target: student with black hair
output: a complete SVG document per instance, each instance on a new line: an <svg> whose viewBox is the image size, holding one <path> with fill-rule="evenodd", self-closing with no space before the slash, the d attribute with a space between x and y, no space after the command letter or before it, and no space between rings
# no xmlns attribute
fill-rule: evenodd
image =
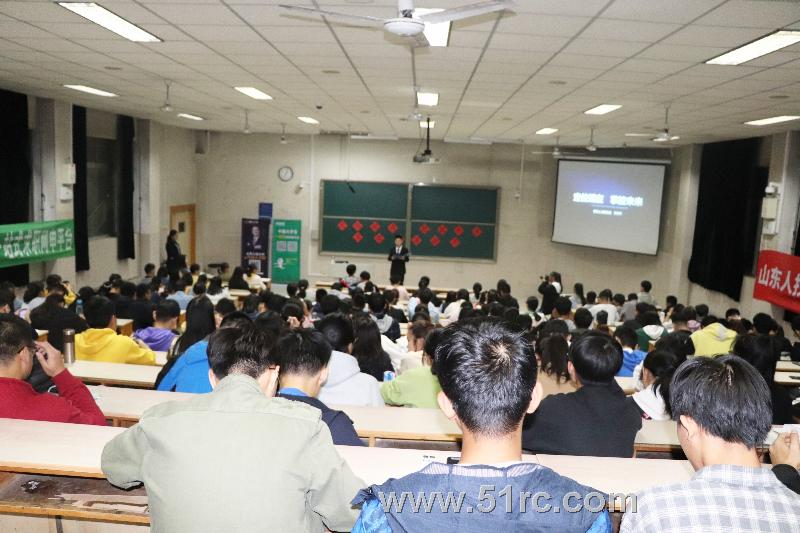
<svg viewBox="0 0 800 533"><path fill-rule="evenodd" d="M778 340L774 336L760 334L762 335L742 335L737 337L732 346L731 351L748 362L761 374L770 390L772 413L772 423L775 425L790 424L794 422L792 410L792 399L787 388L776 384L774 380L777 363L780 357L781 348Z"/></svg>
<svg viewBox="0 0 800 533"><path fill-rule="evenodd" d="M114 313L114 304L107 298L97 295L84 305L84 315L89 328L75 336L75 347L76 359L81 360L120 363L152 365L156 364L155 354L146 344L123 335L118 335L116 331L116 317Z"/></svg>
<svg viewBox="0 0 800 533"><path fill-rule="evenodd" d="M177 340L168 354L168 361L159 374L155 383L157 390L164 391L206 393L212 391L212 384L209 380L208 369L208 345L210 336L219 328L232 327L241 327L252 322L243 312L234 312L225 317L217 328L213 308L209 300L204 297L193 301L187 310L186 319L186 330Z"/></svg>
<svg viewBox="0 0 800 533"><path fill-rule="evenodd" d="M691 334L691 339L695 349L695 355L702 356L712 356L729 354L737 335L735 331L727 328L722 324L712 315L705 315L700 329ZM700 319L700 312L696 314Z"/></svg>
<svg viewBox="0 0 800 533"><path fill-rule="evenodd" d="M364 291L366 286L367 282L371 281L371 274L367 271L362 271L359 275L359 281L356 287Z"/></svg>
<svg viewBox="0 0 800 533"><path fill-rule="evenodd" d="M169 284L169 294L166 299L176 301L179 305L182 311L186 310L189 303L194 298L186 293L186 283L182 280L178 280Z"/></svg>
<svg viewBox="0 0 800 533"><path fill-rule="evenodd" d="M36 329L48 331L47 340L57 351L63 351L63 329L74 329L76 333L81 333L89 327L84 319L65 307L64 295L57 293L52 293L47 296L44 303L30 313L30 325Z"/></svg>
<svg viewBox="0 0 800 533"><path fill-rule="evenodd" d="M362 372L355 357L350 355L355 337L351 320L342 314L335 313L326 316L315 324L315 328L323 334L333 349L330 360L328 377L322 388L318 397L324 404L333 405L384 406L380 393L380 383L372 376Z"/></svg>
<svg viewBox="0 0 800 533"><path fill-rule="evenodd" d="M483 288L482 284L478 282L475 282L472 287L472 291L469 296L469 302L474 305L478 304L480 301Z"/></svg>
<svg viewBox="0 0 800 533"><path fill-rule="evenodd" d="M637 349L638 341L636 331L625 325L623 325L616 328L613 335L622 348L623 354L623 363L616 375L624 377L629 377L633 376L634 369L642 362L648 352Z"/></svg>
<svg viewBox="0 0 800 533"><path fill-rule="evenodd" d="M672 295L668 295L666 298L666 304L664 308L665 317L670 318L672 314L674 309L678 306L678 300L676 296Z"/></svg>
<svg viewBox="0 0 800 533"><path fill-rule="evenodd" d="M215 322L218 328L222 320L228 315L236 311L237 311L236 306L232 299L224 298L217 302L214 306L214 312Z"/></svg>
<svg viewBox="0 0 800 533"><path fill-rule="evenodd" d="M242 311L253 321L263 309L263 299L257 294L250 294L243 299L242 306ZM281 311L284 305L281 305L276 311Z"/></svg>
<svg viewBox="0 0 800 533"><path fill-rule="evenodd" d="M636 331L639 349L645 352L650 351L650 344L658 341L661 337L667 333L666 328L662 325L660 315L653 309L638 315L636 321L641 326Z"/></svg>
<svg viewBox="0 0 800 533"><path fill-rule="evenodd" d="M501 532L534 531L611 532L611 523L607 510L588 511L585 506L575 513L553 512L533 512L532 501L522 510L515 495L513 508L501 505L472 514L470 510L484 510L479 498L477 509L471 505L445 509L436 504L422 514L410 506L381 506L387 496L403 493L430 495L434 490L446 494L466 494L470 504L490 486L502 491L507 485L509 494L548 493L550 501L561 502L569 494L581 501L593 490L534 462L523 462L520 436L525 415L534 412L541 399L541 387L536 384L536 361L530 345L522 334L495 320L471 320L442 330L436 351L435 371L442 385L436 401L446 417L455 422L464 434L459 464L431 463L418 472L362 490L352 502L363 509L353 531L410 531L414 532L487 531Z"/></svg>
<svg viewBox="0 0 800 533"><path fill-rule="evenodd" d="M164 300L157 305L151 316L152 316L155 325L136 330L132 338L140 340L146 344L154 351L170 351L177 335L178 320L180 316L180 308L176 301L169 300Z"/></svg>
<svg viewBox="0 0 800 533"><path fill-rule="evenodd" d="M574 320L575 326L577 330L586 330L590 329L594 319L592 315L590 310L582 307L576 310L574 314Z"/></svg>
<svg viewBox="0 0 800 533"><path fill-rule="evenodd" d="M638 301L649 304L655 307L656 303L656 300L651 293L652 287L652 283L647 280L643 280L640 284L640 291L637 296L638 296Z"/></svg>
<svg viewBox="0 0 800 533"><path fill-rule="evenodd" d="M693 307L696 313L696 319L699 321L708 316L710 311L708 305L704 304L699 304Z"/></svg>
<svg viewBox="0 0 800 533"><path fill-rule="evenodd" d="M620 319L624 322L635 319L638 314L638 295L635 293L630 293L627 298L620 311Z"/></svg>
<svg viewBox="0 0 800 533"><path fill-rule="evenodd" d="M130 302L130 313L133 320L133 329L138 330L152 326L154 321L153 314L154 305L151 302L151 293L150 286L146 284L140 284L135 287L134 299Z"/></svg>
<svg viewBox="0 0 800 533"><path fill-rule="evenodd" d="M509 283L504 279L500 279L497 283L497 301L501 304L506 308L513 307L518 309L519 307L518 301L513 297L511 295L511 287Z"/></svg>
<svg viewBox="0 0 800 533"><path fill-rule="evenodd" d="M23 305L16 311L16 315L27 320L29 319L29 314L40 305L44 303L46 295L44 285L39 282L29 282L23 294Z"/></svg>
<svg viewBox="0 0 800 533"><path fill-rule="evenodd" d="M409 327L410 332L416 328L425 329L429 332L421 340L418 336L420 332L413 332L416 341L422 344L421 364L410 368L403 368L400 374L393 380L384 382L381 386L380 391L383 399L387 404L423 408L437 408L437 395L441 390L438 380L431 368L441 336L443 330L430 328L428 324L416 322Z"/></svg>
<svg viewBox="0 0 800 533"><path fill-rule="evenodd" d="M526 308L525 313L531 318L533 327L538 327L546 318L540 313L537 310L539 306L539 299L535 296L529 296L526 300Z"/></svg>
<svg viewBox="0 0 800 533"><path fill-rule="evenodd" d="M597 295L595 291L588 291L586 294L586 302L584 306L585 308L589 309L596 304Z"/></svg>
<svg viewBox="0 0 800 533"><path fill-rule="evenodd" d="M358 437L350 419L344 412L332 409L316 398L328 375L328 367L332 350L322 333L312 329L298 329L283 334L270 352L270 359L280 370L278 397L307 404L321 411L323 421L329 429L335 445L364 446L363 442Z"/></svg>
<svg viewBox="0 0 800 533"><path fill-rule="evenodd" d="M400 338L400 328L398 323L391 315L387 314L387 304L384 295L377 293L372 293L368 299L369 313L371 318L378 326L380 333L395 342Z"/></svg>
<svg viewBox="0 0 800 533"><path fill-rule="evenodd" d="M439 322L440 310L433 302L433 293L426 285L418 291L417 296L410 298L408 304L408 313L412 318L418 306L426 309L432 323L436 324Z"/></svg>
<svg viewBox="0 0 800 533"><path fill-rule="evenodd" d="M84 384L65 368L62 353L46 342L37 342L33 340L34 332L29 324L22 319L11 314L1 314L0 319L0 418L6 418L106 426L105 416L96 404L91 393ZM27 381L33 368L33 359L38 361L40 367L58 388L58 395L47 393L38 393Z"/></svg>
<svg viewBox="0 0 800 533"><path fill-rule="evenodd" d="M247 283L249 290L259 292L267 289L267 284L264 278L260 277L258 265L250 264L247 268L247 273L244 277L244 279Z"/></svg>
<svg viewBox="0 0 800 533"><path fill-rule="evenodd" d="M639 410L626 399L626 395L613 378L622 365L623 356L621 347L608 335L598 332L587 332L572 343L569 353L568 371L571 379L579 387L576 392L552 395L542 401L537 413L528 417L523 434L523 447L535 453L622 457L633 457L635 436L642 424Z"/></svg>
<svg viewBox="0 0 800 533"><path fill-rule="evenodd" d="M361 314L353 318L354 334L354 339L352 347L352 355L356 358L361 372L371 375L378 381L384 381L384 371L395 371L390 356L382 349L381 334L375 321L368 316Z"/></svg>
<svg viewBox="0 0 800 533"><path fill-rule="evenodd" d="M14 292L12 288L4 287L0 289L0 314L9 314L14 313L16 305L16 297Z"/></svg>
<svg viewBox="0 0 800 533"><path fill-rule="evenodd" d="M346 266L346 270L347 276L341 279L341 283L349 289L356 287L359 281L359 279L355 274L357 270L357 266L351 263Z"/></svg>
<svg viewBox="0 0 800 533"><path fill-rule="evenodd" d="M641 373L641 378L644 388L628 398L641 411L643 419L654 420L670 420L669 403L669 386L672 376L679 366L686 360L686 356L680 356L668 351L662 351L657 349L647 354L643 362Z"/></svg>
<svg viewBox="0 0 800 533"><path fill-rule="evenodd" d="M147 263L144 267L144 277L140 281L140 283L150 285L156 274L156 265L152 263Z"/></svg>
<svg viewBox="0 0 800 533"><path fill-rule="evenodd" d="M590 311L596 320L598 312L605 311L607 314L607 324L613 324L617 322L619 317L617 307L612 302L613 294L610 289L603 289L598 296L598 303L594 305L590 308Z"/></svg>
<svg viewBox="0 0 800 533"><path fill-rule="evenodd" d="M569 298L572 304L572 308L573 310L577 309L581 307L586 304L586 299L584 293L584 287L582 283L576 282L573 287L573 294Z"/></svg>
<svg viewBox="0 0 800 533"><path fill-rule="evenodd" d="M393 364L398 369L399 373L403 373L413 368L417 368L424 365L424 354L425 340L435 327L427 317L416 317L408 326L406 336L406 342L407 350L404 354L400 354L400 359L393 358Z"/></svg>
<svg viewBox="0 0 800 533"><path fill-rule="evenodd" d="M406 273L406 263L408 263L410 259L410 253L408 249L404 244L404 237L398 234L394 236L394 245L390 252L389 252L387 260L391 262L390 272L390 276L399 279L399 283L402 284Z"/></svg>
<svg viewBox="0 0 800 533"><path fill-rule="evenodd" d="M205 293L214 306L221 300L225 298L231 299L228 287L223 287L223 281L221 277L215 276L210 279Z"/></svg>
<svg viewBox="0 0 800 533"><path fill-rule="evenodd" d="M682 364L671 379L669 394L672 417L678 424L678 438L683 450L696 472L691 480L681 483L650 488L637 494L637 498L629 500L621 525L620 533L647 532L683 532L728 533L734 531L766 531L781 532L796 531L800 520L800 498L780 482L773 473L761 466L759 450L771 428L770 392L762 376L749 364L737 356L728 355L714 359L699 357ZM635 513L631 507L635 501Z"/></svg>
<svg viewBox="0 0 800 533"><path fill-rule="evenodd" d="M561 320L565 322L569 331L576 329L575 323L571 320L572 310L572 304L569 298L560 295L556 300L552 311L551 318L553 320Z"/></svg>
<svg viewBox="0 0 800 533"><path fill-rule="evenodd" d="M209 379L214 389L212 393L177 402L166 402L149 409L138 424L111 440L103 450L101 466L109 482L126 490L143 482L148 493L151 524L154 531L299 531L350 530L358 514L348 504L348 496L363 486L336 452L329 429L320 416L319 410L295 401L275 397L280 369L271 355L267 336L248 322L241 327L220 329L211 336L208 345Z"/></svg>
<svg viewBox="0 0 800 533"><path fill-rule="evenodd" d="M241 266L236 266L233 270L228 283L228 288L231 290L249 290L249 285L247 281L244 276L244 270Z"/></svg>
<svg viewBox="0 0 800 533"><path fill-rule="evenodd" d="M554 394L574 392L578 389L570 378L568 370L568 359L569 343L563 335L556 334L540 335L536 345L536 354L539 361L539 370L537 380L542 386L543 398Z"/></svg>
<svg viewBox="0 0 800 533"><path fill-rule="evenodd" d="M407 323L408 319L403 308L398 301L398 291L395 289L388 289L383 292L387 304L386 311L388 316L390 316L399 324Z"/></svg>
<svg viewBox="0 0 800 533"><path fill-rule="evenodd" d="M796 339L800 340L800 315L796 315L791 322L791 328ZM793 361L800 362L800 342L794 342L791 347L790 356Z"/></svg>
<svg viewBox="0 0 800 533"><path fill-rule="evenodd" d="M469 303L469 293L467 290L462 288L454 293L452 301L445 306L444 310L441 314L439 320L440 325L446 326L457 321L462 307L462 303Z"/></svg>

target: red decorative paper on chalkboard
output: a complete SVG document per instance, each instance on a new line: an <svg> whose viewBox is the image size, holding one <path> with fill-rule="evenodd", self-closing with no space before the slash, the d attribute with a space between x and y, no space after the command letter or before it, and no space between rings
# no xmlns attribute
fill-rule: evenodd
<svg viewBox="0 0 800 533"><path fill-rule="evenodd" d="M360 232L363 227L363 225L360 220L355 220L357 221L353 223L352 227L358 232Z"/></svg>
<svg viewBox="0 0 800 533"><path fill-rule="evenodd" d="M376 232L380 230L381 226L377 221L374 221L370 224L369 228L373 231L371 232Z"/></svg>
<svg viewBox="0 0 800 533"><path fill-rule="evenodd" d="M430 231L430 227L426 224L422 224L419 229L422 234L426 234Z"/></svg>
<svg viewBox="0 0 800 533"><path fill-rule="evenodd" d="M453 231L454 231L455 234L460 237L464 232L463 228L460 226L456 226Z"/></svg>
<svg viewBox="0 0 800 533"><path fill-rule="evenodd" d="M460 244L460 240L456 237L454 237L449 241L452 248L457 248Z"/></svg>
<svg viewBox="0 0 800 533"><path fill-rule="evenodd" d="M398 227L395 223L391 222L387 227L388 231L392 233L392 234L396 234Z"/></svg>
<svg viewBox="0 0 800 533"><path fill-rule="evenodd" d="M360 243L363 239L364 238L362 234L358 232L354 234L352 238L357 242L355 243Z"/></svg>
<svg viewBox="0 0 800 533"><path fill-rule="evenodd" d="M377 233L373 238L376 243L380 245L381 244L382 244L385 239L385 238L382 233Z"/></svg>
<svg viewBox="0 0 800 533"><path fill-rule="evenodd" d="M411 239L411 241L414 246L418 246L421 244L422 240L419 236L420 235L414 235Z"/></svg>
<svg viewBox="0 0 800 533"><path fill-rule="evenodd" d="M477 238L481 236L482 235L482 231L480 227L476 226L471 230L473 237Z"/></svg>
<svg viewBox="0 0 800 533"><path fill-rule="evenodd" d="M446 226L442 224L440 226L439 224L438 231L441 236L442 235L446 234L448 230L447 226Z"/></svg>
<svg viewBox="0 0 800 533"><path fill-rule="evenodd" d="M441 242L438 236L434 235L430 240L431 245L435 247L437 247L440 243Z"/></svg>
<svg viewBox="0 0 800 533"><path fill-rule="evenodd" d="M344 231L348 228L348 224L343 220L340 220L337 225L337 227L340 231Z"/></svg>

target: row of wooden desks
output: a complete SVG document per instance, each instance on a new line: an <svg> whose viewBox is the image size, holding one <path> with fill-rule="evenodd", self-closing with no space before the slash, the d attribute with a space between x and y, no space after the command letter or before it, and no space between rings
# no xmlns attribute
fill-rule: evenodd
<svg viewBox="0 0 800 533"><path fill-rule="evenodd" d="M100 465L100 457L105 444L124 429L118 428L0 419L0 513L60 517L144 525L149 523L144 489L121 491L104 482ZM535 455L524 455L523 461L537 462L579 482L607 493L634 493L656 485L687 481L694 472L687 461ZM353 471L367 485L380 483L391 477L397 478L420 469L432 461L444 462L453 452L424 450L336 446L337 450ZM0 515L0 530L5 530L2 525L4 517Z"/></svg>

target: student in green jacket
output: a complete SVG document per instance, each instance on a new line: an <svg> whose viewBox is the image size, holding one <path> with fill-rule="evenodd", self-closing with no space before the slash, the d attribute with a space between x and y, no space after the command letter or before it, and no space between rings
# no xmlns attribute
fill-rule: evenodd
<svg viewBox="0 0 800 533"><path fill-rule="evenodd" d="M407 370L391 381L384 381L381 387L381 395L385 403L393 405L426 408L438 408L437 396L441 389L438 379L432 372L433 356L441 338L442 329L434 329L427 336L422 356L422 366Z"/></svg>
<svg viewBox="0 0 800 533"><path fill-rule="evenodd" d="M102 454L102 470L113 485L126 489L144 482L148 494L152 532L210 532L243 533L277 531L307 532L350 531L358 515L348 501L364 486L338 454L320 411L304 403L275 397L279 369L270 353L273 342L253 325L246 324L239 328L221 328L211 335L208 348L209 376L213 391L188 400L162 403L146 411L139 423L108 442Z"/></svg>

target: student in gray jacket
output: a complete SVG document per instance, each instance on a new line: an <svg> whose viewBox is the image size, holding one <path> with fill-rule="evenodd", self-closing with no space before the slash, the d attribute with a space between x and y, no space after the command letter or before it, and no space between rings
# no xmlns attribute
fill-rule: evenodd
<svg viewBox="0 0 800 533"><path fill-rule="evenodd" d="M260 532L283 531L301 532L350 531L357 517L348 500L365 485L353 473L334 448L330 432L319 411L303 403L275 397L279 368L269 363L270 339L250 325L239 328L222 328L210 336L208 351L213 392L185 401L166 402L147 410L138 424L108 442L102 454L102 470L114 486L129 488L143 482L148 492L152 532Z"/></svg>

